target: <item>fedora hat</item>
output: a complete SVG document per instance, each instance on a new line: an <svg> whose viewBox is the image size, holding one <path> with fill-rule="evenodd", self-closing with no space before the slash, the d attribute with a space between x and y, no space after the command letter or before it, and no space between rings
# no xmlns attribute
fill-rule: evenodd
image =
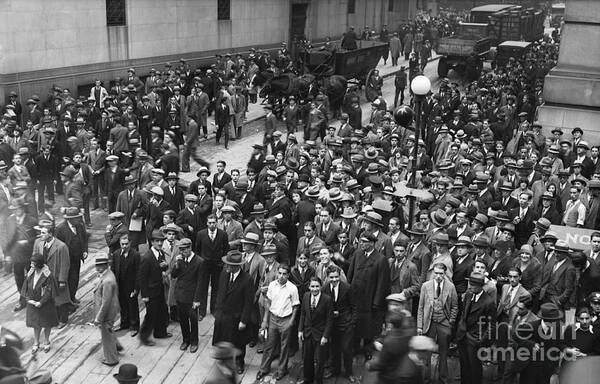
<svg viewBox="0 0 600 384"><path fill-rule="evenodd" d="M543 243L548 241L556 243L558 241L558 237L557 236L554 232L550 231L549 231L544 234L544 235L540 237L540 241Z"/></svg>
<svg viewBox="0 0 600 384"><path fill-rule="evenodd" d="M165 238L164 232L159 229L156 229L152 231L151 238L153 240L164 240Z"/></svg>
<svg viewBox="0 0 600 384"><path fill-rule="evenodd" d="M288 169L297 170L299 166L298 161L294 158L288 158L285 165Z"/></svg>
<svg viewBox="0 0 600 384"><path fill-rule="evenodd" d="M456 247L461 246L472 247L473 243L472 245L471 238L468 236L466 236L462 235L464 236L459 236L458 240L455 244Z"/></svg>
<svg viewBox="0 0 600 384"><path fill-rule="evenodd" d="M237 250L231 250L233 251L229 251L226 255L221 258L223 262L224 263L230 265L235 265L239 266L244 264L244 260L243 256L241 252Z"/></svg>
<svg viewBox="0 0 600 384"><path fill-rule="evenodd" d="M498 221L509 223L511 220L506 211L498 211L494 218Z"/></svg>
<svg viewBox="0 0 600 384"><path fill-rule="evenodd" d="M516 230L514 224L510 222L509 222L502 226L502 230L505 231L511 232L514 236Z"/></svg>
<svg viewBox="0 0 600 384"><path fill-rule="evenodd" d="M562 240L557 240L554 246L554 250L557 252L566 253L571 253L572 251L566 242Z"/></svg>
<svg viewBox="0 0 600 384"><path fill-rule="evenodd" d="M551 223L547 218L543 217L534 222L535 226L539 228L544 230L548 230L550 227Z"/></svg>
<svg viewBox="0 0 600 384"><path fill-rule="evenodd" d="M431 241L436 244L443 245L448 245L449 243L449 238L448 234L442 233L437 233L432 239Z"/></svg>
<svg viewBox="0 0 600 384"><path fill-rule="evenodd" d="M470 276L467 279L469 283L474 284L481 286L483 286L485 283L485 278L483 274L478 272L471 272Z"/></svg>
<svg viewBox="0 0 600 384"><path fill-rule="evenodd" d="M223 341L218 343L213 346L211 353L211 357L216 360L227 360L234 359L240 355L241 351L235 347L232 343Z"/></svg>
<svg viewBox="0 0 600 384"><path fill-rule="evenodd" d="M178 180L179 178L179 176L174 172L169 172L165 179L168 180Z"/></svg>
<svg viewBox="0 0 600 384"><path fill-rule="evenodd" d="M257 244L259 243L260 239L259 235L253 232L248 232L241 241L241 243L258 245Z"/></svg>
<svg viewBox="0 0 600 384"><path fill-rule="evenodd" d="M251 215L259 215L266 214L267 212L262 203L258 203L253 206L253 211L252 209Z"/></svg>
<svg viewBox="0 0 600 384"><path fill-rule="evenodd" d="M345 208L344 208L343 212L340 215L340 217L348 219L352 219L357 217L357 214L353 208L349 207Z"/></svg>
<svg viewBox="0 0 600 384"><path fill-rule="evenodd" d="M69 219L74 218L81 217L82 215L80 211L77 207L67 207L64 211L63 216L65 219Z"/></svg>
<svg viewBox="0 0 600 384"><path fill-rule="evenodd" d="M131 175L127 175L124 180L124 185L129 185L137 183L137 179Z"/></svg>
<svg viewBox="0 0 600 384"><path fill-rule="evenodd" d="M500 187L499 189L503 191L511 191L511 193L514 189L513 185L509 182L504 182Z"/></svg>
<svg viewBox="0 0 600 384"><path fill-rule="evenodd" d="M96 266L101 265L108 265L109 263L109 258L104 255L103 255L95 258L95 264Z"/></svg>
<svg viewBox="0 0 600 384"><path fill-rule="evenodd" d="M342 193L340 189L341 188L336 187L329 189L329 201L339 201L342 197Z"/></svg>
<svg viewBox="0 0 600 384"><path fill-rule="evenodd" d="M364 155L366 159L370 159L371 160L376 159L379 153L377 149L374 147L370 147L366 150Z"/></svg>
<svg viewBox="0 0 600 384"><path fill-rule="evenodd" d="M473 246L479 247L481 248L485 248L490 246L489 238L486 236L482 236L484 235L477 237L476 239L472 241Z"/></svg>
<svg viewBox="0 0 600 384"><path fill-rule="evenodd" d="M433 223L437 226L440 227L444 227L448 225L448 219L447 215L444 210L440 209L438 209L430 213L430 218Z"/></svg>
<svg viewBox="0 0 600 384"><path fill-rule="evenodd" d="M562 319L563 315L561 311L557 305L553 303L545 303L540 306L540 310L538 316L541 320L554 321Z"/></svg>
<svg viewBox="0 0 600 384"><path fill-rule="evenodd" d="M407 230L408 233L414 235L420 236L424 236L426 233L420 223L417 223L411 228Z"/></svg>
<svg viewBox="0 0 600 384"><path fill-rule="evenodd" d="M319 188L316 186L312 186L308 188L307 188L305 192L306 197L315 198L319 197L320 193Z"/></svg>
<svg viewBox="0 0 600 384"><path fill-rule="evenodd" d="M375 212L367 212L365 216L364 215L364 220L368 221L380 227L382 227L383 226L382 221L382 216L379 214Z"/></svg>

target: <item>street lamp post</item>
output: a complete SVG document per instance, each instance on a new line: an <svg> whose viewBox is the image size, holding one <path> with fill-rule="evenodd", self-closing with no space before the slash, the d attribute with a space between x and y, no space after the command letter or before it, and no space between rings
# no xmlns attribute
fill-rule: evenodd
<svg viewBox="0 0 600 384"><path fill-rule="evenodd" d="M411 89L415 98L416 115L415 116L415 144L413 149L412 168L412 174L409 186L413 188L417 188L417 183L416 179L417 175L417 159L419 147L419 140L422 122L422 104L425 97L430 91L431 87L431 82L425 75L419 75L414 78L411 83ZM414 216L416 198L413 196L409 196L410 200L408 229L411 229Z"/></svg>

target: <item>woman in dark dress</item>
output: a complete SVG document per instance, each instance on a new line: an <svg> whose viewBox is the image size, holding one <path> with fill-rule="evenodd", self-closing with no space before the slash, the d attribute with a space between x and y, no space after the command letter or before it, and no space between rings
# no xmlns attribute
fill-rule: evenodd
<svg viewBox="0 0 600 384"><path fill-rule="evenodd" d="M24 284L22 288L21 295L27 304L26 319L26 326L34 329L34 345L32 351L34 354L39 350L41 330L44 329L44 343L43 350L47 353L50 349L50 343L49 339L52 328L58 326L58 317L54 300L54 296L56 292L56 282L44 260L42 254L34 254L31 258L31 268L28 273Z"/></svg>

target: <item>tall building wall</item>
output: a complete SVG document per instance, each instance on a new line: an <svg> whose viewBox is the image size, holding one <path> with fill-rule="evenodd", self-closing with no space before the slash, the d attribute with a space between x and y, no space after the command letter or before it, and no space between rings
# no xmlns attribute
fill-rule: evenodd
<svg viewBox="0 0 600 384"><path fill-rule="evenodd" d="M192 66L208 64L217 52L229 51L247 53L250 47L277 48L282 41L289 41L292 4L308 4L305 33L310 39L318 41L328 36L339 37L352 24L359 32L366 24L378 31L383 23L388 23L393 30L395 23L414 16L416 0L355 0L355 13L348 14L348 0L230 0L230 20L218 20L218 0L124 0L125 14L124 25L107 26L106 0L0 0L3 10L0 14L0 75L0 104L11 90L17 91L22 102L35 93L43 97L53 84L69 87L75 95L78 87L94 83L96 77L107 83L118 75L123 76L129 67L136 68L138 75L145 75L152 68L163 69L165 61L177 61L183 56ZM394 1L394 12L389 11L389 1Z"/></svg>

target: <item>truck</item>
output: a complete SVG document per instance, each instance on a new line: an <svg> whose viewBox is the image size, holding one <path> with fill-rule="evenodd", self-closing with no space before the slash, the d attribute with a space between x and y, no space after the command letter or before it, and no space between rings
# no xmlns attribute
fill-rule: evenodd
<svg viewBox="0 0 600 384"><path fill-rule="evenodd" d="M469 22L460 22L457 31L453 36L440 38L437 53L441 56L438 62L438 73L439 77L445 77L451 69L457 70L463 74L466 70L468 65L473 65L475 70L479 73L492 48L505 41L535 41L543 38L545 14L542 10L507 4L491 4L473 8L470 12Z"/></svg>

